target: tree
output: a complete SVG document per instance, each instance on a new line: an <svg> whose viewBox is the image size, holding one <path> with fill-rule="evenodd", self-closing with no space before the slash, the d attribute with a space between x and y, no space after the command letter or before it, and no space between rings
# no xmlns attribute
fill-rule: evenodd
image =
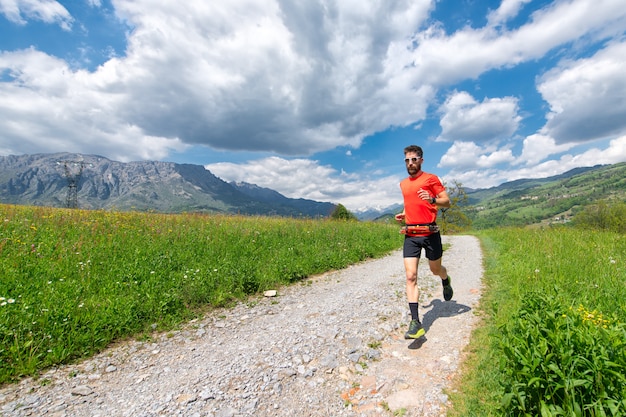
<svg viewBox="0 0 626 417"><path fill-rule="evenodd" d="M471 219L463 212L463 208L466 207L469 199L461 183L453 179L452 185L448 187L445 183L446 188L451 204L449 208L441 209L440 221L437 221L442 233L458 233L466 230L471 227Z"/></svg>
<svg viewBox="0 0 626 417"><path fill-rule="evenodd" d="M626 233L626 203L622 202L609 202L602 200L596 204L586 206L574 216L573 221L574 225L581 228L613 231L619 233Z"/></svg>
<svg viewBox="0 0 626 417"><path fill-rule="evenodd" d="M332 219L341 220L355 221L358 220L356 216L348 210L342 204L338 204L333 212L332 211L331 217Z"/></svg>

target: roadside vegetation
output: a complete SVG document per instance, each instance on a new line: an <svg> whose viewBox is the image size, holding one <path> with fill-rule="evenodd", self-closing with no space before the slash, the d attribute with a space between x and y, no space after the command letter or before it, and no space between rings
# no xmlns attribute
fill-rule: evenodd
<svg viewBox="0 0 626 417"><path fill-rule="evenodd" d="M600 204L586 208L573 222L577 227L560 226L539 229L523 228L493 228L476 232L482 243L485 262L484 288L480 312L483 323L474 331L462 375L456 382L456 389L450 394L455 407L448 416L626 416L626 237L623 227L625 203Z"/></svg>
<svg viewBox="0 0 626 417"><path fill-rule="evenodd" d="M397 227L379 223L338 220L307 220L282 218L181 214L130 213L0 205L0 384L28 375L37 375L42 369L91 355L101 350L114 340L170 328L200 315L209 308L223 306L269 289L296 282L309 276L387 254L401 245Z"/></svg>
<svg viewBox="0 0 626 417"><path fill-rule="evenodd" d="M92 355L119 338L149 336L150 331L171 329L215 307L226 306L250 296L327 271L386 254L401 246L397 225L387 222L357 222L347 210L339 209L332 220L318 220L190 214L121 213L0 205L0 383L10 382L50 367ZM505 225L475 231L461 209L466 197L460 184L452 185L453 208L442 214L441 226L445 233L473 233L481 240L485 263L484 289L480 307L481 325L474 331L463 370L449 393L454 406L449 417L522 416L626 416L626 237L625 233L626 203L610 200L582 206L568 224L546 227L512 227Z"/></svg>

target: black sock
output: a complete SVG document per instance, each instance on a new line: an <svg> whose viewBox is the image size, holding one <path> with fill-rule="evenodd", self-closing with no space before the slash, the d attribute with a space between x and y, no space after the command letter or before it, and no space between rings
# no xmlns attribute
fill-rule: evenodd
<svg viewBox="0 0 626 417"><path fill-rule="evenodd" d="M449 277L448 277L444 280L442 280L442 285L445 286L450 284Z"/></svg>
<svg viewBox="0 0 626 417"><path fill-rule="evenodd" d="M412 320L415 320L419 322L418 305L418 303L413 303L409 302L409 307L411 314Z"/></svg>

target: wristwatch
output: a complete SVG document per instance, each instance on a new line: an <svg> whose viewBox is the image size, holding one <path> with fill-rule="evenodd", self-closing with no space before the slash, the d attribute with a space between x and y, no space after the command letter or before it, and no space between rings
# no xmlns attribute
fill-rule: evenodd
<svg viewBox="0 0 626 417"><path fill-rule="evenodd" d="M432 205L433 204L436 204L436 197L432 197L430 201Z"/></svg>

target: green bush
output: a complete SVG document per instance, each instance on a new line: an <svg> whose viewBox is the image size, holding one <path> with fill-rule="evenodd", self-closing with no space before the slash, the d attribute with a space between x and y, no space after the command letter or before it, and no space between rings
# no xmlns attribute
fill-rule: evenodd
<svg viewBox="0 0 626 417"><path fill-rule="evenodd" d="M502 364L502 371L508 378L505 383L502 404L506 416L626 416L626 326L614 319L608 319L596 311L587 311L585 307L567 308L553 296L542 293L534 293L527 296L524 306L513 320L501 326L502 334L501 345L506 358Z"/></svg>
<svg viewBox="0 0 626 417"><path fill-rule="evenodd" d="M622 202L610 203L601 200L598 204L587 206L573 218L573 222L575 226L587 229L596 229L612 231L620 233L626 233L626 203Z"/></svg>

